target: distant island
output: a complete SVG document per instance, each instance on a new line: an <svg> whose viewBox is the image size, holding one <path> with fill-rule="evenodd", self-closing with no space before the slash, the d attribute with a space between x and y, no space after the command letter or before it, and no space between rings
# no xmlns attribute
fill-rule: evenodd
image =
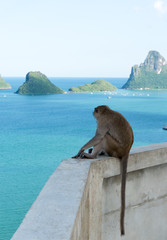
<svg viewBox="0 0 167 240"><path fill-rule="evenodd" d="M159 52L155 51L149 51L149 52L144 62L139 65L135 65L132 67L130 76L128 80L122 88L125 89L167 89L167 63L165 59L161 56Z"/></svg>
<svg viewBox="0 0 167 240"><path fill-rule="evenodd" d="M76 87L72 87L68 90L71 92L96 92L107 91L111 92L117 89L117 88L110 83L104 80L98 79L100 80L97 80L90 84L87 84Z"/></svg>
<svg viewBox="0 0 167 240"><path fill-rule="evenodd" d="M2 78L0 74L0 89L11 89L11 85L9 83L5 82L3 78Z"/></svg>
<svg viewBox="0 0 167 240"><path fill-rule="evenodd" d="M24 82L22 86L20 86L18 90L15 92L18 94L57 94L64 93L64 91L53 84L45 75L38 71L34 72L31 72L27 73L26 77L26 81Z"/></svg>

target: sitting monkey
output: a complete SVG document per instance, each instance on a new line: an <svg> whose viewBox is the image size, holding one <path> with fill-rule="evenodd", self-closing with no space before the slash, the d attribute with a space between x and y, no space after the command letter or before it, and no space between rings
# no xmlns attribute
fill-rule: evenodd
<svg viewBox="0 0 167 240"><path fill-rule="evenodd" d="M132 129L128 121L118 112L111 110L107 105L103 105L95 108L93 114L97 121L97 128L95 136L82 147L76 156L72 158L88 158L93 159L97 157L100 153L105 153L112 157L119 158L121 166L121 210L120 221L121 235L125 234L124 226L125 204L125 195L126 181L127 165L129 153L134 140L133 133ZM88 149L92 147L94 148L90 150L89 149L89 153L83 152Z"/></svg>

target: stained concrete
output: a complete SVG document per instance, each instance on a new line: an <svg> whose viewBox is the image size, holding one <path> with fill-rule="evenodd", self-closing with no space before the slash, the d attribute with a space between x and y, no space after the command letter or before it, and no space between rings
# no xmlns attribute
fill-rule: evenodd
<svg viewBox="0 0 167 240"><path fill-rule="evenodd" d="M167 239L167 230L166 226L167 214L167 143L161 143L132 149L129 159L127 180L126 195L125 236L120 238L120 228L119 224L120 208L120 165L118 159L108 157L92 160L87 160L67 159L63 161L50 178L27 214L22 223L14 235L12 240L69 240L115 240L119 239L138 240L163 240Z"/></svg>

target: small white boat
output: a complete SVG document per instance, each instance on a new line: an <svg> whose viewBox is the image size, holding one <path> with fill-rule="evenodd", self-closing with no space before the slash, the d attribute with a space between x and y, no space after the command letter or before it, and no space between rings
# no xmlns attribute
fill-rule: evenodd
<svg viewBox="0 0 167 240"><path fill-rule="evenodd" d="M163 128L163 130L167 130L167 126L163 126L162 130Z"/></svg>

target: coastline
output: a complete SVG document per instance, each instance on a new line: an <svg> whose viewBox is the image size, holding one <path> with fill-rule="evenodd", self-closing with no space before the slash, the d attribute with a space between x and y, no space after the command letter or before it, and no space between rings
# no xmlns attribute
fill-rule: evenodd
<svg viewBox="0 0 167 240"><path fill-rule="evenodd" d="M0 87L1 90L12 89L12 87L4 88L2 88Z"/></svg>
<svg viewBox="0 0 167 240"><path fill-rule="evenodd" d="M144 88L132 88L134 89L130 88L123 88L122 89L126 90L130 90L134 91L132 90L145 91L149 91L147 90L152 91L163 90L167 90L167 89L158 89Z"/></svg>

